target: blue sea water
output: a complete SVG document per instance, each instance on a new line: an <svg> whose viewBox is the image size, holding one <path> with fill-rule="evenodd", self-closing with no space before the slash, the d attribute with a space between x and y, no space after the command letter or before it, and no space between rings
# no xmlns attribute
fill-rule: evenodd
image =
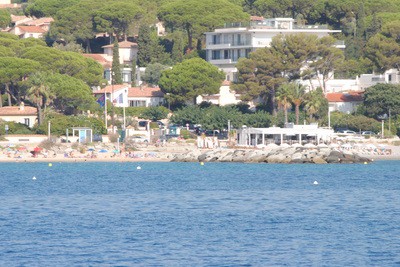
<svg viewBox="0 0 400 267"><path fill-rule="evenodd" d="M372 164L304 165L206 163L203 167L198 163L57 163L0 163L0 266L400 266L400 161L381 161Z"/></svg>

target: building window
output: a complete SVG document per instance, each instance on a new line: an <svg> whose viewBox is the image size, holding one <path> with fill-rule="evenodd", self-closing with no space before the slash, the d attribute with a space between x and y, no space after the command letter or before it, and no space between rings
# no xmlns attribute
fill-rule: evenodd
<svg viewBox="0 0 400 267"><path fill-rule="evenodd" d="M212 58L213 60L217 60L220 59L220 50L215 50L213 51L212 52Z"/></svg>
<svg viewBox="0 0 400 267"><path fill-rule="evenodd" d="M132 107L146 107L146 101L144 100L132 100L130 101L129 102L129 106Z"/></svg>
<svg viewBox="0 0 400 267"><path fill-rule="evenodd" d="M24 124L28 126L30 126L30 119L28 118L24 118Z"/></svg>
<svg viewBox="0 0 400 267"><path fill-rule="evenodd" d="M388 75L388 81L391 82L392 80L392 75L390 75L392 74Z"/></svg>
<svg viewBox="0 0 400 267"><path fill-rule="evenodd" d="M229 59L230 57L230 55L228 54L230 54L229 51L230 50L224 50L224 59Z"/></svg>

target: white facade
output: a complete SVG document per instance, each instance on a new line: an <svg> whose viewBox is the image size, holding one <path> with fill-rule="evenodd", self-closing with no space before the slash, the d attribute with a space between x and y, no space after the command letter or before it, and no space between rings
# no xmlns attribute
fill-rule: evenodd
<svg viewBox="0 0 400 267"><path fill-rule="evenodd" d="M301 33L317 35L319 37L324 37L331 33L339 33L342 31L336 30L329 30L325 25L296 25L293 18L275 18L261 21L255 21L248 23L235 23L227 25L223 28L215 29L215 32L206 32L206 60L224 71L227 75L226 79L229 81L234 80L234 73L237 72L235 66L239 58L244 57L248 57L249 53L263 47L268 47L274 37L280 34L296 34ZM344 49L344 42L336 46Z"/></svg>
<svg viewBox="0 0 400 267"><path fill-rule="evenodd" d="M11 0L0 0L0 5L7 4L11 4Z"/></svg>
<svg viewBox="0 0 400 267"><path fill-rule="evenodd" d="M354 79L334 79L328 80L325 84L326 88L326 93L352 92L353 91L363 91L367 88L375 85L380 83L395 84L400 84L400 74L398 70L394 69L388 69L385 73L381 74L362 74ZM308 89L306 90L313 90L319 87L323 88L322 87L322 78L320 79L302 80L298 81Z"/></svg>
<svg viewBox="0 0 400 267"><path fill-rule="evenodd" d="M231 90L229 84L223 84L220 88L220 90L219 94L198 96L196 99L196 104L200 104L201 102L206 101L216 105L223 106L233 104L237 104L241 102L240 97L240 95Z"/></svg>
<svg viewBox="0 0 400 267"><path fill-rule="evenodd" d="M23 39L28 38L41 38L45 32L46 31L37 26L16 26L10 30L10 33L17 35L21 38Z"/></svg>
<svg viewBox="0 0 400 267"><path fill-rule="evenodd" d="M356 111L357 106L361 104L363 102L329 102L329 110L330 112L337 111L348 114L350 114Z"/></svg>
<svg viewBox="0 0 400 267"><path fill-rule="evenodd" d="M128 42L129 41L118 42L119 48L119 58L120 64L126 64L130 65L131 64L133 59L137 57L138 47L136 43ZM110 44L102 47L104 49L104 53L110 58L108 58L112 63L113 49L114 45Z"/></svg>

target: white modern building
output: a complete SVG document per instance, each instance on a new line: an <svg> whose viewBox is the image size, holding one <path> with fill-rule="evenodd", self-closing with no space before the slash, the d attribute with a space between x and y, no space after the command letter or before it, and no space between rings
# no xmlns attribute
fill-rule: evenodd
<svg viewBox="0 0 400 267"><path fill-rule="evenodd" d="M276 127L275 126L267 128L249 128L245 126L238 130L237 133L238 144L244 146L253 146L262 147L271 144L275 144L279 145L286 144L292 145L295 144L304 145L310 142L317 146L320 142L325 143L330 142L334 135L333 129L319 128L318 124L302 125L298 125L288 124L288 126L284 128Z"/></svg>
<svg viewBox="0 0 400 267"><path fill-rule="evenodd" d="M333 33L340 33L340 30L331 30L325 25L304 25L296 24L294 19L290 18L275 18L271 19L262 19L245 23L234 23L226 24L224 28L220 28L216 29L212 32L206 32L206 60L221 69L227 74L226 79L229 81L235 80L235 74L237 70L235 66L239 58L244 57L248 57L249 53L254 51L259 48L268 47L274 37L280 34L313 34L319 37L323 37ZM343 41L337 43L336 47L341 48L345 48Z"/></svg>

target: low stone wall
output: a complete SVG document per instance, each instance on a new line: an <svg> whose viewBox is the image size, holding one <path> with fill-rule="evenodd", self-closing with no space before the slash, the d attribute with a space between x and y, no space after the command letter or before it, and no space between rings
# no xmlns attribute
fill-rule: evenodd
<svg viewBox="0 0 400 267"><path fill-rule="evenodd" d="M197 150L192 150L187 153L165 154L159 156L161 157L176 162L236 162L259 163L313 163L317 164L336 163L367 163L371 161L370 159L351 152L343 152L329 148L314 148L310 149L304 148L278 148L267 150L245 149L222 149L205 151Z"/></svg>
<svg viewBox="0 0 400 267"><path fill-rule="evenodd" d="M39 143L45 140L47 140L48 136L46 135L4 135L4 139L5 137L6 141L1 141L0 144L10 144L8 143L17 144L24 144Z"/></svg>

